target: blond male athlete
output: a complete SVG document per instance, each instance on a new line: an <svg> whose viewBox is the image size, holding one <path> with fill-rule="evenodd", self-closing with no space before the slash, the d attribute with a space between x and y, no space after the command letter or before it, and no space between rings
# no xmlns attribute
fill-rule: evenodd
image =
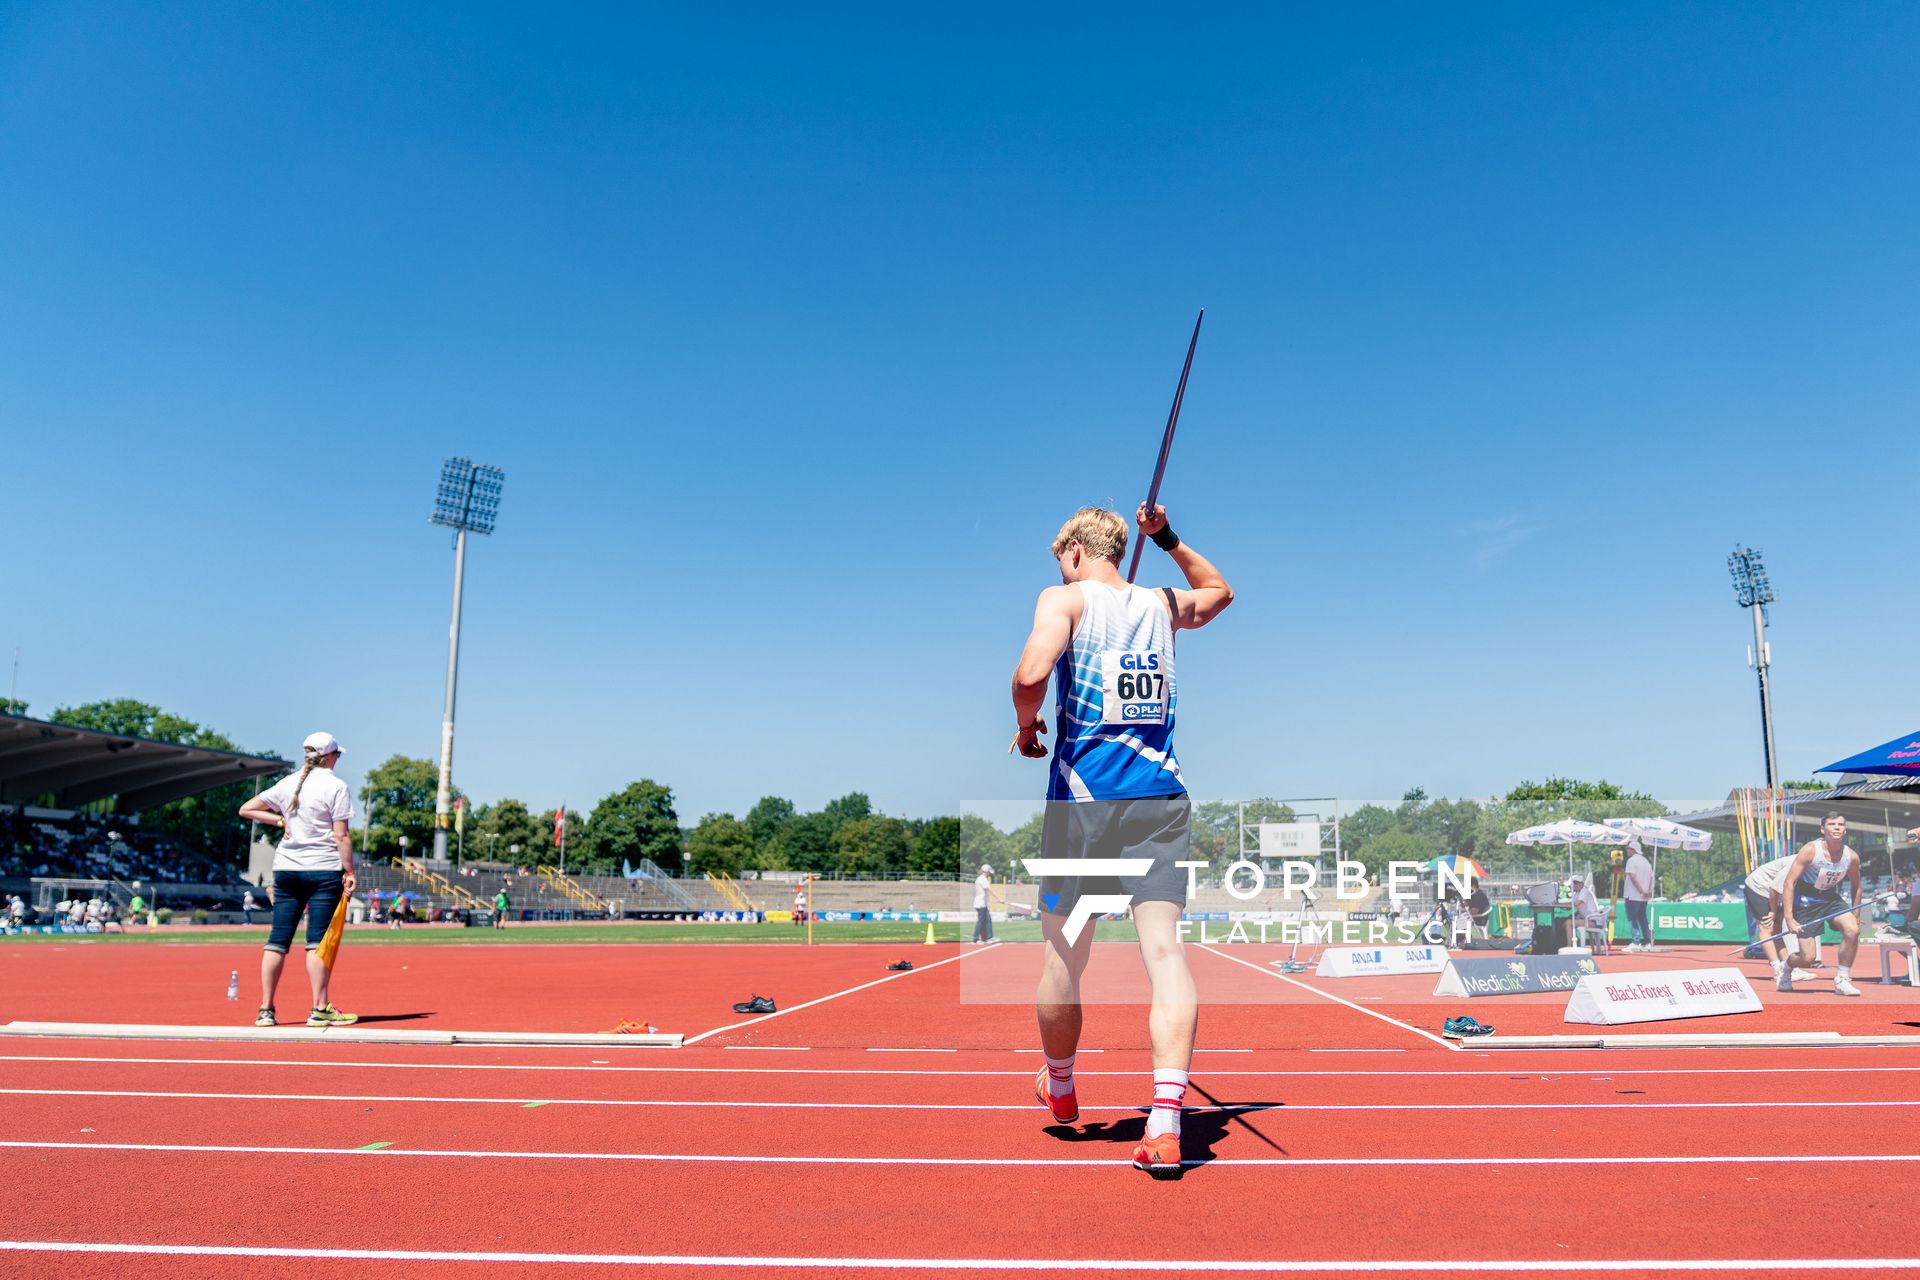
<svg viewBox="0 0 1920 1280"><path fill-rule="evenodd" d="M1133 1164L1157 1177L1177 1177L1181 1171L1180 1124L1197 1025L1197 995L1182 950L1178 929L1186 897L1190 804L1173 751L1175 631L1203 627L1232 602L1232 590L1214 566L1172 534L1162 506L1135 515L1140 532L1168 552L1189 583L1187 589L1133 587L1118 572L1129 535L1119 514L1083 507L1064 524L1051 547L1064 583L1040 593L1030 634L1012 680L1017 748L1024 757L1044 759L1046 723L1038 714L1052 676L1059 732L1042 831L1043 857L1147 859L1150 868L1134 876L1042 876L1038 891L1045 948L1035 1007L1046 1061L1035 1087L1056 1123L1078 1119L1073 1070L1082 1024L1079 984L1089 956L1095 924L1083 915L1070 941L1069 920L1081 894L1116 893L1129 900L1152 992L1149 1023L1153 1068L1153 1095L1144 1138L1133 1154Z"/></svg>

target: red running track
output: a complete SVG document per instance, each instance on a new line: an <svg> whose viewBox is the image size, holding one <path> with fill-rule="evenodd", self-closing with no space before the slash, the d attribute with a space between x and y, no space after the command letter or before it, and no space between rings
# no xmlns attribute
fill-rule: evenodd
<svg viewBox="0 0 1920 1280"><path fill-rule="evenodd" d="M1021 949L1003 948L857 990L678 1050L493 1049L0 1039L0 1096L14 1195L0 1219L6 1242L154 1247L145 1254L4 1252L0 1269L119 1276L133 1266L165 1276L522 1274L542 1261L564 1274L765 1275L776 1257L807 1263L796 1275L880 1275L932 1260L914 1275L978 1275L987 1263L1113 1259L1211 1275L1215 1263L1342 1264L1346 1273L1397 1262L1417 1274L1517 1263L1541 1276L1624 1262L1609 1275L1701 1274L1681 1265L1781 1256L1783 1240L1867 1274L1911 1274L1891 1244L1920 1184L1920 1056L1898 1050L1455 1052L1358 1006L1366 988L1290 986L1289 1004L1209 1005L1196 1077L1195 1111L1186 1120L1190 1158L1206 1161L1177 1182L1155 1182L1125 1166L1146 1089L1138 1007L1096 1005L1089 1017L1080 1125L1053 1127L1031 1099L1031 1012L966 1000L966 966L1008 964ZM488 1013L522 1029L533 1006L549 1026L595 1027L604 974L684 985L655 993L697 1032L741 1019L710 1004L771 962L761 946L646 959L612 948L537 948L545 993L494 949L456 949L512 990L474 994L475 966L416 969L403 947L386 978L447 1026ZM138 970L148 948L75 949L93 984L84 1017L143 1000L141 1020L210 1021L231 1010ZM815 999L885 977L879 948L781 951L780 990ZM51 965L35 992L7 983L0 1018L78 1018L54 999ZM363 1248L423 1253L400 1261L250 1256L246 1251ZM1229 966L1200 952L1194 966L1203 984ZM210 960L167 951L167 961L197 975ZM21 953L53 948L0 948L10 978ZM1008 1274L1084 1274L1036 1264ZM555 1261L618 1254L623 1265Z"/></svg>

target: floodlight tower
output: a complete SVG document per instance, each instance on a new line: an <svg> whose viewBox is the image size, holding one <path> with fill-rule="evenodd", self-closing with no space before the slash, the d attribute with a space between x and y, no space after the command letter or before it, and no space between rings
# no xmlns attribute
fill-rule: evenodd
<svg viewBox="0 0 1920 1280"><path fill-rule="evenodd" d="M1764 630L1771 621L1767 606L1776 599L1758 550L1736 548L1727 559L1739 607L1750 609L1754 628L1754 638L1751 664L1757 668L1762 720L1767 786L1778 789L1780 783L1771 706L1769 674L1770 654Z"/></svg>
<svg viewBox="0 0 1920 1280"><path fill-rule="evenodd" d="M476 464L466 457L454 457L444 462L430 523L454 529L455 564L448 662L436 801L433 857L436 862L446 862L451 806L451 777L465 551L468 533L489 534L493 531L504 478L501 468Z"/></svg>

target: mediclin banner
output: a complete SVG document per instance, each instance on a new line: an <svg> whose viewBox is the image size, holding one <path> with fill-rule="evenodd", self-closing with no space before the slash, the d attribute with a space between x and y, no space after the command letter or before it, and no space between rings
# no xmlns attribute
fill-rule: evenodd
<svg viewBox="0 0 1920 1280"><path fill-rule="evenodd" d="M1447 965L1433 991L1434 996L1483 997L1572 992L1581 978L1599 973L1598 963L1590 956L1507 956L1456 957Z"/></svg>

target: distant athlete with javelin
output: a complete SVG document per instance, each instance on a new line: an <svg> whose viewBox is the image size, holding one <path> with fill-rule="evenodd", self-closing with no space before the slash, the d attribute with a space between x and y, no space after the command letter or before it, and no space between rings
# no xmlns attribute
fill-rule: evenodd
<svg viewBox="0 0 1920 1280"><path fill-rule="evenodd" d="M1118 568L1128 537L1125 521L1115 512L1083 507L1063 525L1051 548L1064 583L1040 593L1031 632L1011 683L1017 731L1013 746L1026 758L1044 758L1046 723L1039 715L1050 676L1054 679L1058 736L1042 832L1042 856L1048 859L1137 859L1148 868L1130 876L1041 876L1039 900L1046 950L1035 1004L1045 1060L1035 1088L1058 1124L1079 1118L1073 1071L1082 1022L1079 981L1090 956L1094 921L1073 911L1083 894L1112 893L1130 904L1152 991L1149 1025L1153 1067L1153 1094L1144 1139L1134 1151L1133 1164L1159 1178L1180 1175L1180 1122L1197 1028L1197 995L1178 933L1186 895L1191 807L1173 750L1175 631L1203 627L1231 603L1234 593L1217 569L1172 533L1163 507L1141 505L1135 517L1140 533L1168 552L1187 580L1187 589L1147 589L1127 583Z"/></svg>

